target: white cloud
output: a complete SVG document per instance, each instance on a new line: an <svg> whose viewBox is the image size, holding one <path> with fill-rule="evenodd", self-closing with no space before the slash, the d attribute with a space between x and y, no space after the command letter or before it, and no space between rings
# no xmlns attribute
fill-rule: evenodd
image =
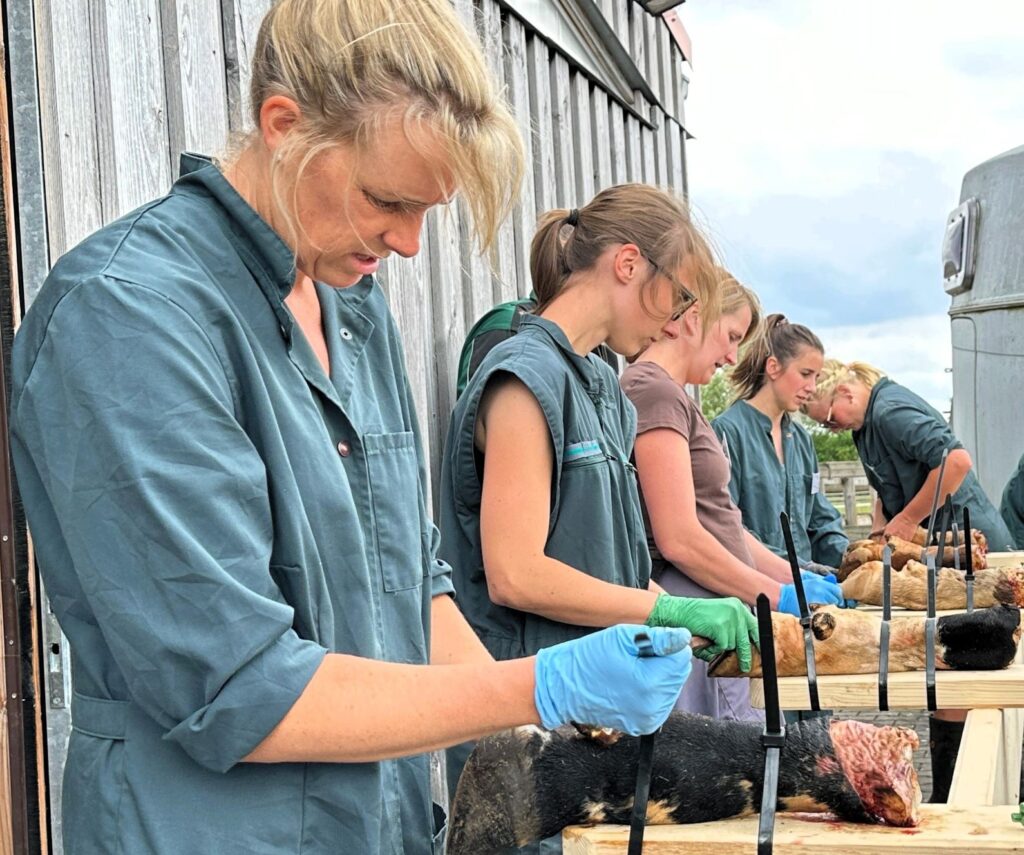
<svg viewBox="0 0 1024 855"><path fill-rule="evenodd" d="M1016 0L864 0L856 4L830 0L690 0L678 10L694 42L694 55L686 123L697 137L686 147L692 201L706 216L730 266L760 293L766 307L812 326L838 356L872 361L945 411L951 394L948 300L941 287L939 252L946 214L958 203L963 174L978 163L1024 143L1024 4Z"/></svg>

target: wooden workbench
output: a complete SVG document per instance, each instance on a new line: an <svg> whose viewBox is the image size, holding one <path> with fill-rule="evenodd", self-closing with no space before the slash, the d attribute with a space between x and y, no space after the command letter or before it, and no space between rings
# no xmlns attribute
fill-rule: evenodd
<svg viewBox="0 0 1024 855"><path fill-rule="evenodd" d="M922 824L912 829L844 823L809 814L780 814L776 818L773 855L874 855L878 853L898 853L902 855L943 855L962 852L993 854L1024 853L1024 828L1009 819L1018 806L959 807L947 805L921 805ZM753 816L701 824L650 826L645 830L644 855L756 855L758 818ZM563 855L625 855L627 848L629 826L601 825L589 828L569 827L563 833Z"/></svg>
<svg viewBox="0 0 1024 855"><path fill-rule="evenodd" d="M990 552L986 554L986 562L988 567L993 567L1016 566L1024 563L1024 551L1012 551L1010 552Z"/></svg>
<svg viewBox="0 0 1024 855"><path fill-rule="evenodd" d="M993 671L937 671L936 676L936 699L939 709L974 709L1024 707L1024 665L1015 663L1005 669ZM820 704L823 709L874 710L878 708L877 674L854 675L819 675L818 682ZM888 700L891 709L920 710L926 708L925 671L889 673ZM785 710L810 710L810 704L806 676L778 678L780 706ZM764 708L763 680L751 678L751 702L755 707Z"/></svg>

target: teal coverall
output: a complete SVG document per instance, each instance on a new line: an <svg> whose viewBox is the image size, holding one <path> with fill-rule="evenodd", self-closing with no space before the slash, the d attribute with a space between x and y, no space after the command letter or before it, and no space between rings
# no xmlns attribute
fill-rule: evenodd
<svg viewBox="0 0 1024 855"><path fill-rule="evenodd" d="M741 509L744 526L772 551L785 558L787 554L780 519L782 510L788 514L797 556L801 564L811 561L838 568L848 544L839 514L824 494L820 480L817 457L810 434L787 414L783 414L781 428L784 465L780 462L775 449L770 418L745 401L738 401L712 421L712 425L730 461L731 478L729 488L733 501Z"/></svg>
<svg viewBox="0 0 1024 855"><path fill-rule="evenodd" d="M67 855L370 853L429 855L442 852L443 816L432 809L427 756L363 763L241 763L292 707L328 651L404 663L427 662L431 597L452 592L449 567L435 558L437 534L426 513L424 461L398 333L381 290L370 277L345 290L317 285L332 369L327 377L283 301L294 283L293 253L207 159L185 155L180 178L168 195L101 229L58 261L27 315L13 345L12 454L47 593L71 645L73 673L72 725L63 789L63 838Z"/></svg>
<svg viewBox="0 0 1024 855"><path fill-rule="evenodd" d="M931 471L940 465L943 451L963 447L941 415L918 395L887 378L882 378L872 389L862 425L852 436L869 481L878 494L886 519L891 519L904 508L920 490ZM962 509L969 506L972 527L983 531L993 551L1004 551L1013 540L998 512L983 491L976 475L972 469L952 498L956 513L962 524ZM927 527L927 518L915 522Z"/></svg>
<svg viewBox="0 0 1024 855"><path fill-rule="evenodd" d="M525 315L516 334L493 347L473 375L456 406L447 437L441 480L442 557L452 565L459 606L491 654L501 660L536 654L537 650L593 632L595 627L570 625L493 603L489 595L479 536L483 458L475 446L475 426L484 390L491 379L501 374L517 377L535 397L544 413L555 458L551 484L550 519L545 554L599 579L632 588L646 588L650 580L651 564L642 520L636 471L630 460L636 429L636 410L621 391L614 371L598 355L577 355L562 330L548 319ZM449 786L453 789L470 746L464 745L448 751ZM560 838L554 837L521 849L520 853L560 853Z"/></svg>
<svg viewBox="0 0 1024 855"><path fill-rule="evenodd" d="M1000 509L1000 514L1012 537L1015 548L1024 548L1024 457L1022 457L1017 468L1007 483L1002 494Z"/></svg>

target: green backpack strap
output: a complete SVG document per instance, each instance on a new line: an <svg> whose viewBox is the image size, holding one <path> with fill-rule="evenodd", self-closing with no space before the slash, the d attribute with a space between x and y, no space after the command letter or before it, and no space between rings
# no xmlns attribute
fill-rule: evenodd
<svg viewBox="0 0 1024 855"><path fill-rule="evenodd" d="M472 327L466 337L460 354L457 378L457 395L461 395L472 376L489 351L499 343L515 334L518 330L522 317L536 306L536 302L531 298L501 303L488 310Z"/></svg>

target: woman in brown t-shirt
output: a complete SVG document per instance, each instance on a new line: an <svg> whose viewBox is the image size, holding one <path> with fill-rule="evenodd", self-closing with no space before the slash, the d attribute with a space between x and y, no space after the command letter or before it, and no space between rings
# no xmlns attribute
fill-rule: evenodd
<svg viewBox="0 0 1024 855"><path fill-rule="evenodd" d="M742 515L729 496L730 466L719 440L695 401L686 392L682 384L704 385L721 365L735 364L740 344L759 332L759 305L755 294L727 274L722 285L722 315L705 330L696 306L664 327L664 338L652 344L621 378L622 387L639 412L635 456L640 481L649 546L659 583L669 593L701 597L735 596L752 605L761 592L768 596L774 610L793 611L795 601L789 564L765 547L742 526ZM748 680L708 679L704 663L696 663L678 703L679 708L720 718L746 720L762 718L762 714L750 707ZM839 586L817 577L804 581L813 602L840 603Z"/></svg>

